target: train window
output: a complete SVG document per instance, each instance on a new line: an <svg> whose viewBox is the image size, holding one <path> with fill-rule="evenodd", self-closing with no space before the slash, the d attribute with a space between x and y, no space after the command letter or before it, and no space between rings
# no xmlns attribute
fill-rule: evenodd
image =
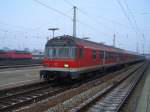
<svg viewBox="0 0 150 112"><path fill-rule="evenodd" d="M51 58L75 58L76 52L76 48L74 47L49 47L51 48L47 48L46 51L46 55Z"/></svg>
<svg viewBox="0 0 150 112"><path fill-rule="evenodd" d="M80 48L79 51L79 58L82 58L83 56L83 48Z"/></svg>
<svg viewBox="0 0 150 112"><path fill-rule="evenodd" d="M55 48L52 48L48 49L48 56L51 57L55 57L56 55L56 49Z"/></svg>
<svg viewBox="0 0 150 112"><path fill-rule="evenodd" d="M107 52L105 52L105 59L107 59Z"/></svg>
<svg viewBox="0 0 150 112"><path fill-rule="evenodd" d="M99 53L99 57L102 59L104 59L104 51L100 51Z"/></svg>
<svg viewBox="0 0 150 112"><path fill-rule="evenodd" d="M113 52L111 52L110 55L111 59L113 59Z"/></svg>
<svg viewBox="0 0 150 112"><path fill-rule="evenodd" d="M92 58L95 59L96 59L96 50L93 50L92 53Z"/></svg>
<svg viewBox="0 0 150 112"><path fill-rule="evenodd" d="M116 56L114 52L113 55L114 60Z"/></svg>
<svg viewBox="0 0 150 112"><path fill-rule="evenodd" d="M108 52L108 57L107 55L108 59L111 59L111 54L112 53Z"/></svg>
<svg viewBox="0 0 150 112"><path fill-rule="evenodd" d="M74 58L75 56L76 58L76 48L74 47L70 49L70 56Z"/></svg>
<svg viewBox="0 0 150 112"><path fill-rule="evenodd" d="M109 54L110 53L106 52L105 57L107 60L109 58Z"/></svg>
<svg viewBox="0 0 150 112"><path fill-rule="evenodd" d="M113 59L113 53L112 52L110 53L111 59Z"/></svg>
<svg viewBox="0 0 150 112"><path fill-rule="evenodd" d="M107 59L110 59L110 54L111 53L107 52Z"/></svg>

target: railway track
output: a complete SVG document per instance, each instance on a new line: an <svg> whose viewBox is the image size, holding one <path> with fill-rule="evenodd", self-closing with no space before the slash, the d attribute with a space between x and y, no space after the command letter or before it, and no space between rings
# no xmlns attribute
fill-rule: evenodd
<svg viewBox="0 0 150 112"><path fill-rule="evenodd" d="M54 84L49 83L45 82L43 82L35 84L23 86L11 89L7 89L2 91L0 91L0 111L8 111L13 110L20 109L20 108L28 105L51 97L63 92L71 90L74 88L76 89L82 85L88 87L84 90L91 88L90 87L98 85L102 83L106 80L109 80L116 76L116 75L126 71L132 68L133 67L129 67L125 69L123 69L114 73L111 73L111 75L105 76L101 78L95 80L93 79L89 79L85 81L82 81L76 84L74 84L67 86L57 86ZM140 65L138 64L136 65L132 65L135 66ZM95 81L92 81L93 80ZM85 84L86 83L88 84Z"/></svg>
<svg viewBox="0 0 150 112"><path fill-rule="evenodd" d="M0 69L15 68L19 68L26 67L31 67L42 66L42 64L30 64L26 65L10 65L8 66L4 65L0 65Z"/></svg>
<svg viewBox="0 0 150 112"><path fill-rule="evenodd" d="M9 88L5 88L1 90L0 91L0 98L5 97L11 96L12 95L17 94L24 91L27 91L31 89L38 88L36 87L44 86L48 84L48 82L44 81L39 81L32 83L30 81L30 84L27 84L19 86L16 85L16 86Z"/></svg>
<svg viewBox="0 0 150 112"><path fill-rule="evenodd" d="M40 83L39 83L23 87L15 88L10 90L6 90L2 92L3 94L0 98L0 111L9 111L16 108L28 105L29 104L37 102L54 94L58 93L64 89L66 88L62 87L53 87L55 86L54 84L50 84L46 82L42 82Z"/></svg>
<svg viewBox="0 0 150 112"><path fill-rule="evenodd" d="M126 76L125 79L123 79L119 81L114 82L114 84L107 88L99 92L95 95L91 97L87 100L82 102L81 104L74 108L69 111L71 112L75 112L79 111L83 112L87 111L88 112L119 112L119 111L124 104L128 97L131 93L142 76L142 75L147 67L148 65L148 63L145 64L140 67L141 68L135 69L135 71L131 74L133 75Z"/></svg>

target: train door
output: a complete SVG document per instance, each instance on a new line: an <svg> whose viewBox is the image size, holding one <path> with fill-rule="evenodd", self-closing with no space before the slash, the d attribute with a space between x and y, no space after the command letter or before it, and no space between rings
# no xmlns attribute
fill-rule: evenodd
<svg viewBox="0 0 150 112"><path fill-rule="evenodd" d="M79 47L81 48L78 48L78 66L79 68L82 67L83 63L82 64L83 54L83 48Z"/></svg>
<svg viewBox="0 0 150 112"><path fill-rule="evenodd" d="M102 51L104 52L103 64L104 66L105 63L106 51Z"/></svg>
<svg viewBox="0 0 150 112"><path fill-rule="evenodd" d="M100 59L101 57L100 61L101 65L104 65L105 63L105 51L100 51Z"/></svg>

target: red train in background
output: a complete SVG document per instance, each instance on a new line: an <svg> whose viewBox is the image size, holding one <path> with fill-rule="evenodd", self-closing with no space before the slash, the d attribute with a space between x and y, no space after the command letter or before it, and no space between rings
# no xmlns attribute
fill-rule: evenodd
<svg viewBox="0 0 150 112"><path fill-rule="evenodd" d="M12 51L5 51L1 50L0 53L0 60L10 60L23 59L32 59L32 53L25 51L14 51L16 50Z"/></svg>
<svg viewBox="0 0 150 112"><path fill-rule="evenodd" d="M142 56L138 55L135 53L125 50L106 45L99 43L94 42L66 35L62 36L60 36L52 39L48 41L45 47L45 58L43 59L43 63L44 69L40 71L40 76L46 80L56 79L63 78L76 79L80 78L81 75L85 75L90 72L96 71L101 69L104 68L121 65L124 64L132 63L134 62L141 61L145 58Z"/></svg>

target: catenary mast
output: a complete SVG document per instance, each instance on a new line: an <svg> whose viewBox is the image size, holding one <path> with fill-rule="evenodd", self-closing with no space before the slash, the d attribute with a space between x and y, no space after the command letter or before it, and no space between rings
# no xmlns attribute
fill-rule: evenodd
<svg viewBox="0 0 150 112"><path fill-rule="evenodd" d="M76 37L76 11L77 7L75 5L73 8L73 37Z"/></svg>

